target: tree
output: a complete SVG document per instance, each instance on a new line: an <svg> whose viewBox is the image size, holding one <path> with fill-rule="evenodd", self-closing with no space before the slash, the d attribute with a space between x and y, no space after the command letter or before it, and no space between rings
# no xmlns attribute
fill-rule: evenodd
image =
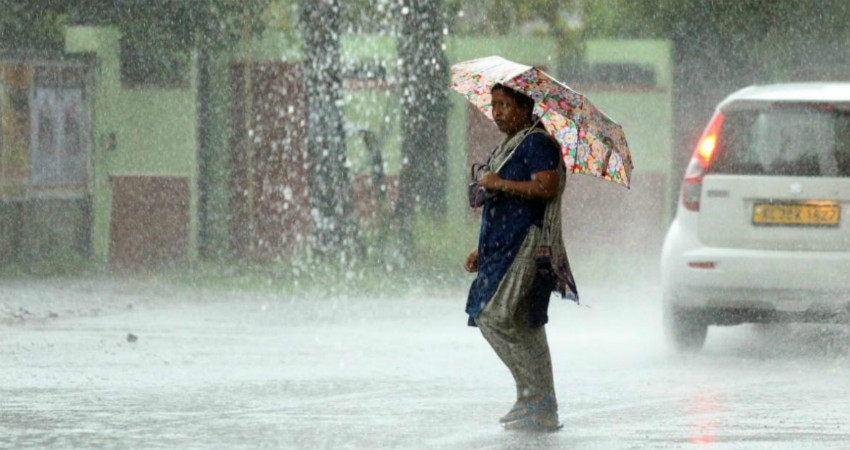
<svg viewBox="0 0 850 450"><path fill-rule="evenodd" d="M356 225L353 219L352 189L347 166L345 139L343 124L341 91L342 87L340 64L340 8L337 0L302 1L301 8L301 21L303 25L305 79L307 88L307 150L311 212L313 232L313 248L318 256L326 259L336 254L340 255L343 262L350 260L357 246Z"/></svg>
<svg viewBox="0 0 850 450"><path fill-rule="evenodd" d="M200 39L208 40L218 46L226 46L241 41L243 34L243 18L246 12L258 17L267 7L271 0L43 0L0 0L0 10L4 11L0 19L0 41L8 47L34 49L62 49L63 39L61 26L68 24L106 25L140 29L146 26L161 29L163 39L170 40L180 39L182 44L196 45ZM253 25L252 33L262 32L264 23L258 19Z"/></svg>
<svg viewBox="0 0 850 450"><path fill-rule="evenodd" d="M586 16L595 3L581 0L497 0L493 1L475 0L450 0L448 8L452 28L460 34L502 34L521 32L539 33L550 36L556 44L557 74L570 80L584 72L584 48Z"/></svg>
<svg viewBox="0 0 850 450"><path fill-rule="evenodd" d="M56 7L59 2L54 1L38 0L25 1L19 0L0 0L0 49L47 51L61 51L64 46L64 37L62 33L62 27L65 17Z"/></svg>
<svg viewBox="0 0 850 450"><path fill-rule="evenodd" d="M447 134L448 102L446 87L449 81L448 72L448 61L443 48L443 31L445 27L441 0L403 0L400 12L402 16L398 44L400 65L399 75L402 103L402 149L403 165L400 177L400 189L397 213L403 232L409 233L410 221L417 206L421 206L425 213L438 217L444 216L446 209L447 157Z"/></svg>

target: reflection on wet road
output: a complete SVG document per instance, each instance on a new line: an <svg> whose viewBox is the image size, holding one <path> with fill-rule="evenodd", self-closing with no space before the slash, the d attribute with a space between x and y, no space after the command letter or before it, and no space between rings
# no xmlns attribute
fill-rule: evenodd
<svg viewBox="0 0 850 450"><path fill-rule="evenodd" d="M32 323L0 325L0 448L444 448L448 449L633 448L847 448L850 437L848 334L843 327L810 325L713 328L702 354L676 356L663 347L657 292L653 287L616 291L585 288L585 306L553 301L548 329L564 429L552 435L502 431L496 421L513 403L511 378L476 330L465 326L463 291L453 298L357 299L293 299L270 295L208 294L189 299L179 291L157 293L172 298L150 305L93 317L70 317ZM49 295L80 295L57 290ZM128 343L128 332L139 338Z"/></svg>

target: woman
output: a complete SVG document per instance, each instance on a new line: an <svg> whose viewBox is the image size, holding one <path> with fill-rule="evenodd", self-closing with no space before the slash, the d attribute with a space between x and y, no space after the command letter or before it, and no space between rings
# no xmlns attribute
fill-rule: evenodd
<svg viewBox="0 0 850 450"><path fill-rule="evenodd" d="M466 258L465 270L478 273L470 289L466 308L471 326L478 326L485 338L512 373L517 389L516 405L499 421L509 428L557 429L559 425L550 354L544 328L551 291L557 290L566 296L568 292L577 298L562 242L559 209L564 173L558 146L533 119L533 99L497 83L491 90L493 118L500 131L506 135L504 142L495 149L488 162L490 169L477 184L496 194L484 203L478 246Z"/></svg>

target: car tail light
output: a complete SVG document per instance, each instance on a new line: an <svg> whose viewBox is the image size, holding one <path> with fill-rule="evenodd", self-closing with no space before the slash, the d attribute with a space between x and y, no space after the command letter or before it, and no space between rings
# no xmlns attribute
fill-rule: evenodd
<svg viewBox="0 0 850 450"><path fill-rule="evenodd" d="M714 115L698 141L692 157L687 168L683 182L682 189L682 202L686 209L693 211L698 211L700 206L701 187L703 175L714 159L716 153L722 125L724 120L724 115L718 111Z"/></svg>

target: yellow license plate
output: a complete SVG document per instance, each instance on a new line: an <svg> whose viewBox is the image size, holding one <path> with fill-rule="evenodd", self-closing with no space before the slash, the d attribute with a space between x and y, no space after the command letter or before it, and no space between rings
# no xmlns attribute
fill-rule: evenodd
<svg viewBox="0 0 850 450"><path fill-rule="evenodd" d="M840 206L834 201L805 201L793 203L755 203L753 209L752 221L754 225L802 226L838 226L840 219Z"/></svg>

